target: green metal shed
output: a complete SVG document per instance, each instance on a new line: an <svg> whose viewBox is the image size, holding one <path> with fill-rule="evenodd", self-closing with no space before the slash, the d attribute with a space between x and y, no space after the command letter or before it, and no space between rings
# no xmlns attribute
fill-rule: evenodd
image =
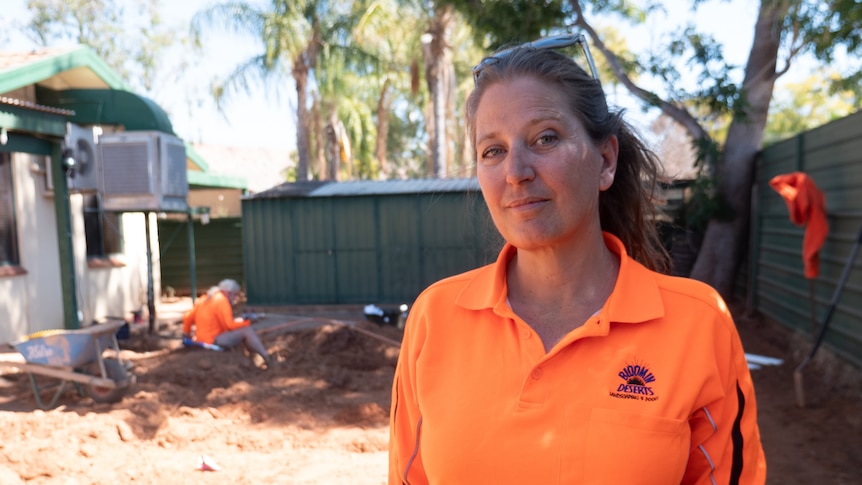
<svg viewBox="0 0 862 485"><path fill-rule="evenodd" d="M788 327L803 333L813 334L813 327L824 320L844 268L851 256L854 243L862 227L862 196L859 191L862 181L862 111L767 147L762 151L757 168L752 227L752 241L748 264L749 269L745 283L748 296L753 307ZM773 176L798 171L806 173L825 195L829 232L820 254L820 272L816 279L809 281L803 276L802 243L806 228L792 224L784 199L768 185ZM862 368L862 258L858 258L849 270L847 282L837 303L825 341L836 353Z"/></svg>
<svg viewBox="0 0 862 485"><path fill-rule="evenodd" d="M249 304L273 306L301 304L396 304L412 302L425 287L437 280L493 261L502 245L502 240L492 223L475 178L457 179L286 183L242 200L242 225L245 280Z"/></svg>

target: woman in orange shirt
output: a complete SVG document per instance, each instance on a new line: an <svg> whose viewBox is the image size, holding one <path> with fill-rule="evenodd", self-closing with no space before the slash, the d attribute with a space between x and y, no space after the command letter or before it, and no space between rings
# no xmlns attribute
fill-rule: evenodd
<svg viewBox="0 0 862 485"><path fill-rule="evenodd" d="M661 274L668 264L652 220L652 193L659 163L617 112L610 112L589 55L590 74L556 49L577 44L589 52L582 36L563 36L544 39L491 55L473 69L475 89L466 102L467 122L476 160L478 181L494 223L506 242L496 263L434 283L416 299L407 322L392 392L389 484L403 484L761 484L765 482L765 463L757 425L754 391L739 338L726 305L712 288L700 282Z"/></svg>

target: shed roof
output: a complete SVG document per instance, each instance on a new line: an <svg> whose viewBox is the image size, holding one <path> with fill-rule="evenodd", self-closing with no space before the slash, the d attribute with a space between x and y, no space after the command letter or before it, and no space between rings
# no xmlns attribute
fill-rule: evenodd
<svg viewBox="0 0 862 485"><path fill-rule="evenodd" d="M340 182L316 181L285 183L262 192L244 197L248 199L271 198L345 197L356 196L430 193L479 191L479 186L476 178L448 178L446 179L411 179L378 181L364 180Z"/></svg>

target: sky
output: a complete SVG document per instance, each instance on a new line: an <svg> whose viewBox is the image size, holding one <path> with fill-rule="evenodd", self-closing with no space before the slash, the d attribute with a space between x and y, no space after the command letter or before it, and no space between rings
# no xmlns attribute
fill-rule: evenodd
<svg viewBox="0 0 862 485"><path fill-rule="evenodd" d="M194 65L185 70L181 79L159 90L152 98L168 112L177 134L188 141L230 146L252 146L293 150L295 146L294 107L295 96L290 85L283 86L282 97L266 95L259 89L247 96L243 92L231 97L223 114L218 111L208 94L211 80L225 75L241 62L253 56L259 49L252 40L240 36L210 32L205 38L206 48ZM679 28L686 18L693 15L701 29L710 33L725 44L725 55L731 63L744 64L748 54L758 2L754 0L711 1L699 8L695 15L689 11L690 0L667 0L665 4L669 13L668 17L652 19L647 25L625 31L631 46L642 46L646 50L661 32ZM166 23L180 26L187 32L190 19L195 12L211 4L215 0L160 0L161 12ZM0 0L0 24L9 25L10 19L25 24L30 15L26 7L26 0ZM646 126L650 118L640 113L639 105L621 88L615 93L609 93L610 103L627 108L630 119L636 126ZM33 48L34 44L22 36L7 34L10 48L24 50Z"/></svg>
<svg viewBox="0 0 862 485"><path fill-rule="evenodd" d="M223 113L217 109L209 94L211 80L222 77L243 61L257 53L257 47L252 40L234 35L210 33L204 37L207 47L198 60L183 73L182 78L166 87L159 87L158 92L149 96L169 114L175 132L185 140L225 146L251 146L292 150L295 146L294 109L289 96L265 96L258 92L251 96L239 94L230 99ZM26 24L32 15L26 8L27 0L0 0L0 23L6 30L6 49L24 51L37 47L32 41L7 29L10 24ZM215 2L211 0L160 0L160 11L166 24L179 26L186 35L192 14ZM282 92L290 94L290 86Z"/></svg>

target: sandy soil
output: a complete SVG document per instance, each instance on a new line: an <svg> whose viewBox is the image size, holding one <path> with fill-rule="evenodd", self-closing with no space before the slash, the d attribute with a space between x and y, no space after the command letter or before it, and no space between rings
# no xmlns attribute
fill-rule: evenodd
<svg viewBox="0 0 862 485"><path fill-rule="evenodd" d="M262 323L262 339L279 363L273 370L259 370L242 351L218 352L182 347L176 339L180 332L171 315L163 316L159 340L138 329L123 345L123 356L131 361L137 381L118 404L100 404L71 390L62 395L56 408L46 411L37 409L27 374L10 372L0 376L0 484L69 485L135 483L144 484L328 484L375 485L385 483L391 382L398 350L385 339L399 341L401 331L391 326L382 327L363 320L360 309L315 309L270 312ZM862 384L855 370L823 352L806 372L807 408L797 408L793 396L792 364L755 370L763 440L769 462L771 484L858 484L862 465ZM747 351L797 362L809 344L766 319L740 315L737 319ZM220 471L201 471L203 456ZM321 318L351 323L354 327L322 322ZM278 325L304 320L287 328Z"/></svg>

